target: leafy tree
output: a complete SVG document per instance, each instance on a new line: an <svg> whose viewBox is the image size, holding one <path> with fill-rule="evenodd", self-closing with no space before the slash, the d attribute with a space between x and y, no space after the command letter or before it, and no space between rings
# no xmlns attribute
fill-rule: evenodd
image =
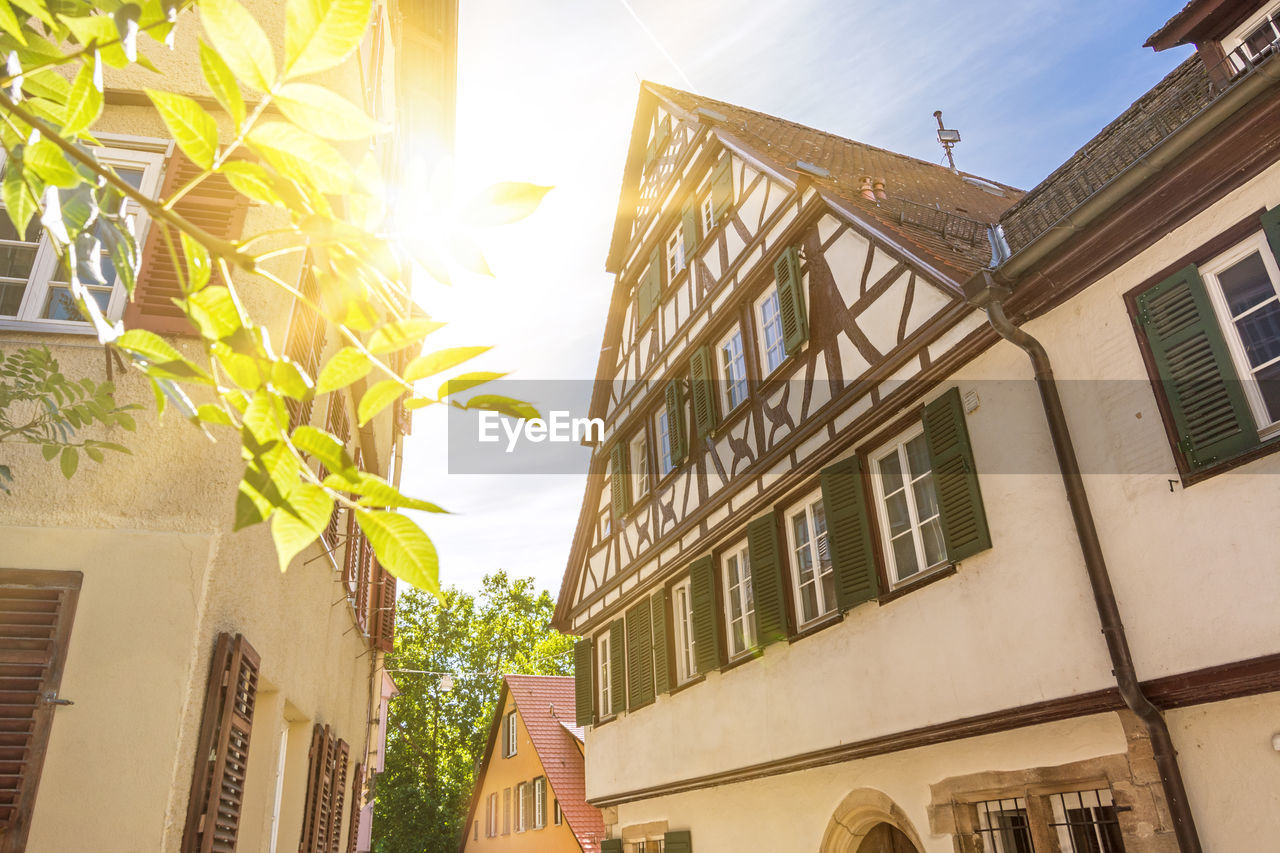
<svg viewBox="0 0 1280 853"><path fill-rule="evenodd" d="M536 592L532 579L513 579L502 570L485 578L478 596L448 587L438 599L412 591L399 599L395 650L389 666L403 691L390 705L385 771L375 782L374 850L382 853L454 853L464 828L476 767L483 754L501 683L500 672L567 675L572 672L572 639L549 628L555 603L546 591ZM426 673L455 673L451 690L443 690L440 676Z"/></svg>
<svg viewBox="0 0 1280 853"><path fill-rule="evenodd" d="M59 257L77 308L101 341L149 379L159 414L169 407L210 435L237 435L246 461L236 506L236 528L269 521L282 569L323 531L336 503L350 508L386 569L417 587L437 589L437 555L427 535L399 509L443 512L434 504L405 496L380 477L358 469L335 436L307 425L290 431L286 403L358 388L357 417L361 426L393 404L490 409L520 417L533 414L528 404L487 394L460 397L497 375L473 371L420 394L414 384L460 366L485 348L460 347L422 354L425 339L441 325L412 303L409 285L411 257L440 276L450 263L488 271L469 234L472 228L513 221L532 212L547 188L504 183L441 219L447 232L423 235L409 246L395 238L377 162L369 152L357 161L346 154L383 130L359 107L313 78L345 62L362 40L372 14L370 0L287 0L283 54L278 53L252 14L235 0L0 0L0 140L6 155L0 198L19 235L37 219ZM145 52L172 46L175 24L197 12L203 35L198 48L202 75L233 133L220 139L217 119L191 97L157 88L146 92L179 148L201 171L168 198L150 199L94 157L93 130L104 109L104 70L136 65L155 70ZM145 209L180 275L183 298L175 300L199 334L201 354L191 359L155 333L108 320L88 289L109 285L103 255L132 299L141 258L126 199ZM313 376L287 357L242 296L248 287L277 288L317 310L344 344ZM174 203L214 175L223 175L245 198L276 211L278 226L232 243L209 234L177 213ZM272 271L266 259L290 255L311 265L320 295L311 299ZM57 452L66 472L74 458L63 445ZM311 467L314 460L330 472L322 479ZM47 455L55 443L36 436Z"/></svg>

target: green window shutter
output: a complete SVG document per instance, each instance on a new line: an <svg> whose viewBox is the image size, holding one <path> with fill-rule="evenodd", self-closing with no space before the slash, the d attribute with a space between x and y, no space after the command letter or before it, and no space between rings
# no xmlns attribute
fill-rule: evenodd
<svg viewBox="0 0 1280 853"><path fill-rule="evenodd" d="M732 156L726 153L715 167L710 181L714 216L718 223L733 204L733 181L732 170L733 160Z"/></svg>
<svg viewBox="0 0 1280 853"><path fill-rule="evenodd" d="M678 831L668 831L664 836L663 853L692 853L691 838L691 833L687 830L682 830Z"/></svg>
<svg viewBox="0 0 1280 853"><path fill-rule="evenodd" d="M699 229L699 220L696 201L691 195L684 203L681 210L681 215L684 253L686 264L690 264L700 240Z"/></svg>
<svg viewBox="0 0 1280 853"><path fill-rule="evenodd" d="M799 352L808 339L809 333L803 281L800 271L799 254L796 247L788 247L774 263L774 271L778 289L779 311L782 326L784 346L788 355L793 355Z"/></svg>
<svg viewBox="0 0 1280 853"><path fill-rule="evenodd" d="M778 540L776 516L771 512L750 522L747 529L750 570L754 599L758 641L762 647L787 637L788 631L784 587L785 578L788 572Z"/></svg>
<svg viewBox="0 0 1280 853"><path fill-rule="evenodd" d="M653 670L653 652L651 634L652 627L649 600L646 598L628 610L625 616L627 637L628 695L628 704L633 710L652 701L654 697Z"/></svg>
<svg viewBox="0 0 1280 853"><path fill-rule="evenodd" d="M623 848L621 839L606 839L601 842L600 853L623 853Z"/></svg>
<svg viewBox="0 0 1280 853"><path fill-rule="evenodd" d="M825 468L820 475L822 494L830 549L836 577L836 596L842 611L878 597L878 582L860 462L857 457L850 457Z"/></svg>
<svg viewBox="0 0 1280 853"><path fill-rule="evenodd" d="M662 267L660 250L656 247L651 254L649 264L637 287L637 323L644 323L653 313L660 301L661 295Z"/></svg>
<svg viewBox="0 0 1280 853"><path fill-rule="evenodd" d="M654 593L650 598L651 631L653 650L655 693L664 694L670 691L669 658L666 624L667 600L665 587Z"/></svg>
<svg viewBox="0 0 1280 853"><path fill-rule="evenodd" d="M1258 445L1257 430L1207 292L1195 266L1189 266L1137 296L1138 321L1147 337L1177 432L1179 448L1190 470L1194 471ZM1263 217L1264 228L1273 210ZM1268 230L1268 240L1276 240Z"/></svg>
<svg viewBox="0 0 1280 853"><path fill-rule="evenodd" d="M693 353L690 361L691 393L694 417L698 439L704 440L711 435L716 426L716 406L713 363L709 346L702 346Z"/></svg>
<svg viewBox="0 0 1280 853"><path fill-rule="evenodd" d="M671 133L671 121L670 116L666 116L658 126L656 138L656 151L661 152L664 148Z"/></svg>
<svg viewBox="0 0 1280 853"><path fill-rule="evenodd" d="M959 561L992 547L959 390L954 387L925 407L923 417L924 429L938 502L941 525L948 558L953 561Z"/></svg>
<svg viewBox="0 0 1280 853"><path fill-rule="evenodd" d="M677 378L669 381L665 389L665 402L668 426L668 440L670 453L673 464L679 465L687 458L688 450L684 414L682 380Z"/></svg>
<svg viewBox="0 0 1280 853"><path fill-rule="evenodd" d="M611 452L610 471L612 506L615 526L617 526L629 508L629 492L627 472L627 454L625 445L620 441L614 445Z"/></svg>
<svg viewBox="0 0 1280 853"><path fill-rule="evenodd" d="M574 646L574 663L576 722L578 726L585 726L593 723L593 642L590 638L578 640Z"/></svg>
<svg viewBox="0 0 1280 853"><path fill-rule="evenodd" d="M721 664L720 637L720 612L715 595L715 562L713 556L708 555L694 561L690 567L691 586L690 590L697 669L701 674L717 669Z"/></svg>
<svg viewBox="0 0 1280 853"><path fill-rule="evenodd" d="M1260 218L1260 222L1269 244L1278 261L1280 261L1280 205L1264 212Z"/></svg>
<svg viewBox="0 0 1280 853"><path fill-rule="evenodd" d="M609 709L610 713L618 713L626 709L626 671L625 628L623 619L619 619L610 624L610 652L611 702L613 707Z"/></svg>

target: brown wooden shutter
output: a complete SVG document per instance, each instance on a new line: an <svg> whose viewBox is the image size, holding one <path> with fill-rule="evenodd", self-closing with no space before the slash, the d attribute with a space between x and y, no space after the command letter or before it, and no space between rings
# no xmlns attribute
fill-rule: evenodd
<svg viewBox="0 0 1280 853"><path fill-rule="evenodd" d="M0 572L0 682L3 686L4 703L0 710L0 851L24 851L54 715L70 637L82 576L80 572L7 570Z"/></svg>
<svg viewBox="0 0 1280 853"><path fill-rule="evenodd" d="M236 849L256 695L260 658L243 636L224 633L217 638L208 684L196 756L182 847L183 853L229 853Z"/></svg>
<svg viewBox="0 0 1280 853"><path fill-rule="evenodd" d="M336 756L333 764L330 788L332 800L327 837L327 847L324 853L342 853L342 837L341 830L345 807L346 783L349 755L349 747L345 740L338 739L336 747Z"/></svg>
<svg viewBox="0 0 1280 853"><path fill-rule="evenodd" d="M183 265L180 276L172 261L163 232L167 229L162 223L152 221L141 255L141 264L132 302L126 308L123 319L126 327L148 329L156 333L194 334L194 330L184 313L171 300L183 297L181 282L186 277L185 260L177 233L169 231L179 263ZM174 212L213 236L228 240L238 240L242 231L249 200L234 189L223 175L214 175L207 178L174 205ZM160 196L166 199L203 171L179 152L168 160Z"/></svg>
<svg viewBox="0 0 1280 853"><path fill-rule="evenodd" d="M861 468L858 457L849 457L823 469L820 476L823 502L832 562L835 572L837 600L842 612L878 596L878 582Z"/></svg>
<svg viewBox="0 0 1280 853"><path fill-rule="evenodd" d="M299 853L329 853L333 794L333 783L338 755L337 744L329 726L316 723L313 729L313 737L309 755L309 766Z"/></svg>
<svg viewBox="0 0 1280 853"><path fill-rule="evenodd" d="M364 772L364 763L357 763L352 777L350 797L350 807L351 815L348 825L347 840L344 853L356 853L358 830L362 808Z"/></svg>
<svg viewBox="0 0 1280 853"><path fill-rule="evenodd" d="M325 321L316 310L301 300L295 300L285 346L285 355L303 370L313 381L317 378L326 341L327 329ZM285 404L290 416L290 433L299 426L310 422L314 400L297 400L286 397ZM312 271L311 258L307 255L299 291L314 303L318 303L320 296L318 284Z"/></svg>
<svg viewBox="0 0 1280 853"><path fill-rule="evenodd" d="M790 573L779 544L776 516L771 512L752 520L747 526L750 571L757 624L758 644L763 647L788 636L788 621L785 602L784 579Z"/></svg>
<svg viewBox="0 0 1280 853"><path fill-rule="evenodd" d="M392 652L394 647L396 612L396 578L371 556L373 570L375 581L372 588L376 607L373 617L373 639L375 647L384 652Z"/></svg>

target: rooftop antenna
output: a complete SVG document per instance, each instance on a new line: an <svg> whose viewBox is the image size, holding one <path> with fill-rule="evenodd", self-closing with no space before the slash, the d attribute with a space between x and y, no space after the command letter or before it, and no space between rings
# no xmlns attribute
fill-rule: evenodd
<svg viewBox="0 0 1280 853"><path fill-rule="evenodd" d="M962 140L958 130L945 128L943 121L941 109L933 113L938 125L937 137L945 151L950 169L953 173L957 172L952 151L953 147Z"/></svg>

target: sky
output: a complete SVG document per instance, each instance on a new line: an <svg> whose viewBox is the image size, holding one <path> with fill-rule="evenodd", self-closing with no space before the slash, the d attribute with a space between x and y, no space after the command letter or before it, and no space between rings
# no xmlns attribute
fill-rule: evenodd
<svg viewBox="0 0 1280 853"><path fill-rule="evenodd" d="M934 162L943 160L932 112L942 108L947 126L961 131L956 164L965 171L1029 190L1189 54L1187 47L1156 54L1141 43L1182 6L1181 0L895 0L551 0L462 0L460 21L455 179L460 197L502 179L554 186L532 218L482 234L481 244L494 276L457 275L450 287L421 284L418 298L427 311L450 325L427 341L432 346L495 345L467 368L509 372L514 380L593 379L613 281L604 268L641 79L688 90ZM418 517L440 551L440 583L476 591L483 576L500 568L558 594L585 487L585 473L505 476L450 473L446 442L450 420L435 410L420 410L405 447L403 490L445 506L453 514Z"/></svg>

